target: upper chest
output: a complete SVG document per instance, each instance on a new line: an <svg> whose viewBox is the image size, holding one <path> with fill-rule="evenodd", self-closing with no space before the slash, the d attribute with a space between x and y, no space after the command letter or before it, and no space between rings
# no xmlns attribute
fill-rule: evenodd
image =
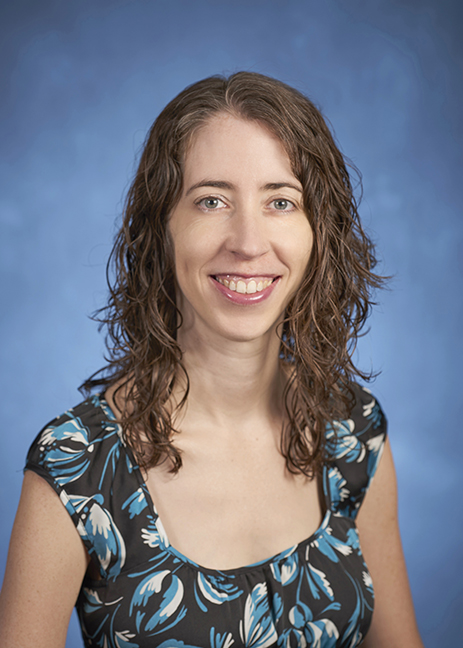
<svg viewBox="0 0 463 648"><path fill-rule="evenodd" d="M320 525L323 513L318 480L309 480L301 475L292 475L286 468L284 459L273 444L252 441L241 444L229 444L204 447L187 443L182 450L183 465L177 475L170 474L164 464L151 469L146 476L146 484L169 541L176 549L198 564L211 568L230 569L260 561L300 542L311 535Z"/></svg>

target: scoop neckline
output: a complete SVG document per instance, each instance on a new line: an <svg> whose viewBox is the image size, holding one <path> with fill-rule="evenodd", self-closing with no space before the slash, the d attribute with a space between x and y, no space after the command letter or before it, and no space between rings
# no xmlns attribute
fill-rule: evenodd
<svg viewBox="0 0 463 648"><path fill-rule="evenodd" d="M117 418L104 393L97 394L101 406L107 409L117 426L118 435L131 462L138 482L141 488L148 508L153 517L155 527L157 532L163 539L163 549L179 560L185 565L195 569L201 573L205 573L215 576L225 576L231 577L251 572L288 559L291 556L302 551L324 533L328 527L332 515L331 504L331 496L329 484L329 480L325 479L327 466L323 465L322 472L321 485L324 503L326 510L318 527L311 535L297 543L265 559L239 567L228 569L208 568L194 561L171 545L143 475L140 467L136 461L132 450L124 440L121 427L117 422Z"/></svg>

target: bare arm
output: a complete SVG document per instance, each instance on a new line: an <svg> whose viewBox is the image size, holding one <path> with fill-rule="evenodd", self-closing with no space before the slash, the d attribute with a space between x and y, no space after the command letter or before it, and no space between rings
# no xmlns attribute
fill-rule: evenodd
<svg viewBox="0 0 463 648"><path fill-rule="evenodd" d="M398 523L396 475L388 441L384 453L358 516L357 524L364 556L373 580L375 592L375 607L371 626L363 645L367 648L424 648L417 627L401 542Z"/></svg>
<svg viewBox="0 0 463 648"><path fill-rule="evenodd" d="M64 648L70 616L76 601L88 563L88 555L71 519L56 493L46 481L32 472L26 471L19 505L12 533L4 582L0 597L0 645L4 648Z"/></svg>

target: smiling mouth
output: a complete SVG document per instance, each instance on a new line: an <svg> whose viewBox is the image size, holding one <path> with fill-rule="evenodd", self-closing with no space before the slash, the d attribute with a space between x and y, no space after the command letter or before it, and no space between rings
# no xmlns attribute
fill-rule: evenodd
<svg viewBox="0 0 463 648"><path fill-rule="evenodd" d="M213 279L233 292L236 292L242 294L253 294L261 292L270 286L279 277L259 277L247 278L228 275L224 276L213 275Z"/></svg>

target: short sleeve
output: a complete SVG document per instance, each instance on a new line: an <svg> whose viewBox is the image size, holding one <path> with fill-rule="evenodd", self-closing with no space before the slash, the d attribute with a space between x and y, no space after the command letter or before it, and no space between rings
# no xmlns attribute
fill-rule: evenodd
<svg viewBox="0 0 463 648"><path fill-rule="evenodd" d="M90 556L97 564L103 577L110 577L113 571L119 572L125 553L124 543L111 514L112 496L112 487L115 471L122 469L126 471L129 467L120 465L121 440L118 433L118 427L111 418L111 413L103 408L97 397L93 397L52 421L42 429L30 447L24 470L30 470L41 476L54 488L72 519L81 538Z"/></svg>
<svg viewBox="0 0 463 648"><path fill-rule="evenodd" d="M354 384L355 404L349 418L335 423L327 429L326 439L327 449L331 459L324 473L324 491L332 512L355 519L379 463L384 447L387 435L387 420L378 402L369 390Z"/></svg>

